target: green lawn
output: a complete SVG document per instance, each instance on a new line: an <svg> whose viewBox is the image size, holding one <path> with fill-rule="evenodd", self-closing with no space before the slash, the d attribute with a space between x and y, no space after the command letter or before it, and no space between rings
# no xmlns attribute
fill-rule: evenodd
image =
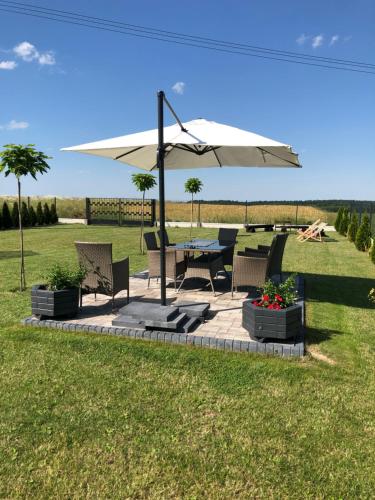
<svg viewBox="0 0 375 500"><path fill-rule="evenodd" d="M367 300L368 290L375 285L375 267L367 257L338 235L332 234L331 242L298 244L293 236L288 239L284 270L304 273L307 279L307 316L309 349L316 355L325 355L326 362L310 357L298 360L229 353L132 340L20 327L19 320L30 313L29 294L15 291L18 283L17 232L0 232L0 498L128 498L245 498L373 498L375 489L375 312ZM60 226L25 231L27 280L29 285L40 281L46 266L55 261L76 262L73 240L113 241L115 258L129 254L132 272L144 268L146 259L138 254L138 230L131 228ZM273 235L265 233L243 234L238 237L240 247L268 242ZM185 240L189 230L170 230L170 240ZM200 229L194 233L198 236L215 236L216 230Z"/></svg>

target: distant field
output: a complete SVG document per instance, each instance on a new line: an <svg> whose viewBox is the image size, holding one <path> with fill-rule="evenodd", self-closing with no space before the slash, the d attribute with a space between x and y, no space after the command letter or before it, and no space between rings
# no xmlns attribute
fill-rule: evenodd
<svg viewBox="0 0 375 500"><path fill-rule="evenodd" d="M297 218L299 223L309 223L314 221L319 218L324 221L333 224L337 213L324 210L311 206L298 206L298 211L296 205L281 205L270 204L250 205L247 209L247 216L245 205L200 204L200 213L199 215L198 204L194 205L194 220L199 220L202 222L235 223L269 223L290 221L295 222ZM62 198L56 197L57 210L59 217L74 218L85 218L85 198ZM190 204L179 202L166 202L166 221L190 221ZM40 200L43 203L54 203L55 197L32 197L29 202L35 207ZM17 199L14 197L0 197L1 204L5 200L11 203ZM26 196L23 200L27 202Z"/></svg>

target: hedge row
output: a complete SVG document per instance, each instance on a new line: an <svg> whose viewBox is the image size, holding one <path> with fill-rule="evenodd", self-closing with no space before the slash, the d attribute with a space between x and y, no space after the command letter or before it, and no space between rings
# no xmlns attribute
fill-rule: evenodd
<svg viewBox="0 0 375 500"><path fill-rule="evenodd" d="M347 237L349 241L353 242L359 251L368 251L372 261L375 265L375 234L372 238L370 219L367 213L362 216L361 225L359 222L357 213L354 210L350 215L348 208L341 207L338 212L335 224L336 231Z"/></svg>
<svg viewBox="0 0 375 500"><path fill-rule="evenodd" d="M23 227L30 227L54 224L58 223L58 217L55 204L53 204L49 207L47 203L42 206L41 202L38 203L36 210L32 206L28 207L26 203L22 201L21 208L21 218ZM1 210L0 211L0 229L10 229L19 227L19 207L17 202L14 202L11 211L6 201L4 202Z"/></svg>

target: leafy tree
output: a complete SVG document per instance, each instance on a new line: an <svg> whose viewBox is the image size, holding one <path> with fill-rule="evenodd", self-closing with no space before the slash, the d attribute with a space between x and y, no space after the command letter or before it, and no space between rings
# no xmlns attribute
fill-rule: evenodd
<svg viewBox="0 0 375 500"><path fill-rule="evenodd" d="M336 219L334 225L336 231L339 232L340 230L341 222L344 208L342 207L340 207L338 211Z"/></svg>
<svg viewBox="0 0 375 500"><path fill-rule="evenodd" d="M46 161L49 157L43 153L34 149L33 144L25 145L6 144L4 150L0 152L0 171L4 171L5 177L12 174L17 178L18 200L18 206L21 206L21 178L30 174L35 180L38 173L43 174L50 168ZM19 210L18 224L20 235L20 251L21 255L20 276L20 291L24 290L26 286L24 258L24 246L22 218Z"/></svg>
<svg viewBox="0 0 375 500"><path fill-rule="evenodd" d="M51 216L49 207L47 203L45 203L43 209L44 221L47 225L51 224Z"/></svg>
<svg viewBox="0 0 375 500"><path fill-rule="evenodd" d="M37 221L38 226L42 226L44 223L44 216L41 202L38 202L37 207L36 213Z"/></svg>
<svg viewBox="0 0 375 500"><path fill-rule="evenodd" d="M346 236L348 229L348 228L350 221L349 212L348 208L344 208L342 213L342 217L339 229L339 233L343 235L344 236Z"/></svg>
<svg viewBox="0 0 375 500"><path fill-rule="evenodd" d="M349 241L354 242L355 242L355 240L359 225L358 216L356 212L357 211L353 211L350 223L348 229L347 234Z"/></svg>
<svg viewBox="0 0 375 500"><path fill-rule="evenodd" d="M17 228L17 227L19 223L19 209L18 202L14 202L13 204L11 217L12 221L12 227Z"/></svg>
<svg viewBox="0 0 375 500"><path fill-rule="evenodd" d="M362 221L356 235L355 244L356 248L361 251L365 251L369 249L371 244L371 232L369 216L365 213L362 218Z"/></svg>
<svg viewBox="0 0 375 500"><path fill-rule="evenodd" d="M53 203L52 202L50 212L51 222L52 224L56 224L58 221L58 217L56 209L56 205Z"/></svg>
<svg viewBox="0 0 375 500"><path fill-rule="evenodd" d="M144 232L144 206L145 192L152 188L156 185L156 181L155 177L151 174L144 174L138 173L140 174L132 174L132 181L134 185L138 191L142 192L142 204L141 213L142 211L141 218L142 216L141 223L140 246L141 253L144 254L144 240L143 236Z"/></svg>
<svg viewBox="0 0 375 500"><path fill-rule="evenodd" d="M203 185L202 181L198 178L196 178L192 177L194 178L189 178L185 183L185 192L190 193L191 195L191 218L190 235L190 239L192 236L193 213L194 198L194 195L202 190L203 186Z"/></svg>
<svg viewBox="0 0 375 500"><path fill-rule="evenodd" d="M12 226L12 220L8 205L5 201L3 204L2 211L2 222L4 229L10 229Z"/></svg>
<svg viewBox="0 0 375 500"><path fill-rule="evenodd" d="M32 205L31 204L29 211L30 224L33 228L35 226L37 222L37 218L36 213Z"/></svg>
<svg viewBox="0 0 375 500"><path fill-rule="evenodd" d="M23 227L28 227L30 226L30 222L29 211L27 206L25 202L22 202L21 209L21 215L22 223Z"/></svg>

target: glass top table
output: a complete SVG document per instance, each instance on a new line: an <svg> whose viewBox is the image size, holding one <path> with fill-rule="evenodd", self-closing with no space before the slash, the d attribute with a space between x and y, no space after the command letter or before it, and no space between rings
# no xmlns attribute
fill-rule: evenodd
<svg viewBox="0 0 375 500"><path fill-rule="evenodd" d="M220 253L234 246L235 242L226 242L217 240L201 239L192 239L192 240L174 245L173 248L177 250L190 251L196 252L211 253Z"/></svg>

